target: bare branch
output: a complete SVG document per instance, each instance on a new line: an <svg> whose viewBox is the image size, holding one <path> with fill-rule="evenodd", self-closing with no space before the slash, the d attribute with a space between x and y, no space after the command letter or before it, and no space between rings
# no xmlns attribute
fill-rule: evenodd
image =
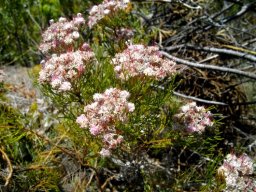
<svg viewBox="0 0 256 192"><path fill-rule="evenodd" d="M253 62L256 62L256 56L255 56L251 54L238 51L231 50L229 49L225 49L209 47L201 47L188 44L182 44L180 45L172 46L164 48L165 50L170 51L176 50L179 49L184 48L184 47L193 49L197 50L201 50L214 53L224 54L231 55L242 58L246 59ZM254 63L252 64L256 66L256 64Z"/></svg>
<svg viewBox="0 0 256 192"><path fill-rule="evenodd" d="M252 8L252 7L256 2L256 1L253 1L253 2L243 5L241 8L236 14L229 17L221 21L222 24L223 22L223 24L228 22L241 16L247 12L248 10Z"/></svg>
<svg viewBox="0 0 256 192"><path fill-rule="evenodd" d="M0 147L0 151L2 154L3 159L6 160L9 172L7 177L6 178L5 185L3 186L8 186L9 183L13 173L13 168L10 160L8 156L4 151L4 149L3 151Z"/></svg>
<svg viewBox="0 0 256 192"><path fill-rule="evenodd" d="M219 71L231 73L238 75L244 76L249 78L254 79L256 80L256 74L251 73L242 71L240 70L224 67L222 67L206 64L201 64L197 62L192 62L182 59L178 58L167 53L168 52L161 51L162 54L168 58L177 62L178 63L192 67L204 69L214 70Z"/></svg>
<svg viewBox="0 0 256 192"><path fill-rule="evenodd" d="M228 104L222 102L214 101L213 101L202 99L195 97L186 95L173 91L173 93L174 95L188 99L189 99L200 102L214 105L218 105L227 106Z"/></svg>

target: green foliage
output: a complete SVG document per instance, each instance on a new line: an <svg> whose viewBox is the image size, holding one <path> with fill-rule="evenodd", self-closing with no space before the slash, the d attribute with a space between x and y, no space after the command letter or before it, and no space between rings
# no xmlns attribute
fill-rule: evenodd
<svg viewBox="0 0 256 192"><path fill-rule="evenodd" d="M16 110L9 106L5 104L0 104L0 129L1 133L0 138L0 143L2 151L6 155L8 159L4 158L0 158L1 166L1 176L0 181L2 186L6 182L7 178L3 176L3 170L7 168L7 173L11 172L10 167L12 167L12 174L8 186L2 188L11 191L26 191L30 190L35 191L43 190L44 191L48 190L59 191L57 186L60 176L55 168L51 168L45 165L39 166L39 162L37 160L37 155L40 150L44 148L44 146L41 146L36 139L35 135L30 132L26 129L24 120L24 116Z"/></svg>
<svg viewBox="0 0 256 192"><path fill-rule="evenodd" d="M55 0L0 0L0 42L1 46L0 53L0 65L8 65L12 64L26 66L32 66L39 63L41 58L41 55L38 50L40 39L41 34L45 29L48 25L50 19L58 19L61 15L66 16L72 18L73 14L79 12L84 13L93 3L100 2L96 0L88 1L77 0L71 1L64 0L63 1Z"/></svg>

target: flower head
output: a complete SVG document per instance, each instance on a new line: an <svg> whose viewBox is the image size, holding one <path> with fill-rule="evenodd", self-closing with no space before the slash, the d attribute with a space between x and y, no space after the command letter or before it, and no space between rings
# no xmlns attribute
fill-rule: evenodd
<svg viewBox="0 0 256 192"><path fill-rule="evenodd" d="M201 133L204 131L207 126L211 126L213 125L212 116L211 112L206 110L203 106L197 106L195 102L192 102L185 105L180 108L180 113L176 114L174 117L177 123L178 123L184 126L188 132L196 132Z"/></svg>
<svg viewBox="0 0 256 192"><path fill-rule="evenodd" d="M245 153L238 157L234 154L228 154L225 159L222 166L219 167L217 172L219 176L220 176L224 177L226 184L226 189L225 191L254 191L256 190L256 182L253 181L249 176L253 174L254 169L253 168L253 160Z"/></svg>
<svg viewBox="0 0 256 192"><path fill-rule="evenodd" d="M104 156L105 149L115 149L118 145L122 143L123 139L122 135L116 133L115 124L119 122L125 122L130 112L134 111L135 107L134 104L127 101L130 95L130 93L124 90L120 90L116 88L110 88L106 89L104 93L94 93L93 98L94 102L85 106L84 109L84 113L78 117L76 121L80 126L82 128L89 128L90 133L94 136L100 136L106 148L100 153Z"/></svg>
<svg viewBox="0 0 256 192"><path fill-rule="evenodd" d="M72 82L83 74L88 66L92 63L96 63L96 59L94 53L88 49L87 51L79 50L77 51L60 54L59 56L55 55L52 55L52 57L46 61L43 61L43 64L42 69L39 74L39 82L43 84L48 83L52 86L52 88L61 92L68 91L72 89Z"/></svg>
<svg viewBox="0 0 256 192"><path fill-rule="evenodd" d="M113 14L119 10L123 10L127 8L128 6L129 0L104 0L101 4L93 6L90 11L89 13L89 17L88 26L91 28L95 25L101 20L108 15Z"/></svg>
<svg viewBox="0 0 256 192"><path fill-rule="evenodd" d="M42 42L39 47L40 51L41 51L45 54L60 53L64 52L69 49L69 50L72 49L75 43L80 36L79 32L78 32L82 25L86 23L81 13L79 13L72 19L74 20L68 21L67 19L63 17L59 18L58 22L54 22L53 20L50 20L50 25L46 31L42 34Z"/></svg>
<svg viewBox="0 0 256 192"><path fill-rule="evenodd" d="M106 149L104 148L100 151L100 155L104 157L107 157L111 155L111 153L109 149Z"/></svg>
<svg viewBox="0 0 256 192"><path fill-rule="evenodd" d="M132 77L140 77L147 76L158 80L177 72L176 69L176 65L173 61L163 58L159 51L158 47L154 46L146 46L138 44L139 45L129 45L128 48L121 53L116 54L112 61L117 77L124 80L128 79Z"/></svg>
<svg viewBox="0 0 256 192"><path fill-rule="evenodd" d="M76 123L78 123L79 124L81 128L86 128L88 125L88 121L87 117L83 114L81 115L78 117L77 116Z"/></svg>

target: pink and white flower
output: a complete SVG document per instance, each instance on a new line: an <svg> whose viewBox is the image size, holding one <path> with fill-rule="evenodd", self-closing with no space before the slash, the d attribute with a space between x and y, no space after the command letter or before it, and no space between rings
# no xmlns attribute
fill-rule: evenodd
<svg viewBox="0 0 256 192"><path fill-rule="evenodd" d="M77 51L71 52L63 53L58 56L59 55L53 54L48 60L44 61L43 60L43 65L41 70L39 74L39 82L43 84L49 83L52 87L54 89L60 91L58 92L63 92L68 91L72 89L72 82L83 74L84 74L86 69L89 65L96 64L97 62L95 55L91 50L87 49L86 51L81 48L82 49ZM89 45L83 45L83 47L84 47Z"/></svg>
<svg viewBox="0 0 256 192"><path fill-rule="evenodd" d="M103 157L109 157L111 154L110 150L108 149L103 148L100 152L100 155Z"/></svg>
<svg viewBox="0 0 256 192"><path fill-rule="evenodd" d="M245 153L238 157L234 154L228 154L225 159L223 163L223 165L218 168L217 172L219 176L224 177L226 183L226 187L225 192L234 191L256 191L256 181L252 178L250 178L250 175L252 175L254 171L253 164L253 160Z"/></svg>
<svg viewBox="0 0 256 192"><path fill-rule="evenodd" d="M117 77L121 79L126 80L133 77L143 77L147 76L159 80L169 75L177 73L177 69L176 64L172 61L168 59L163 58L159 51L158 46L146 46L138 44L136 45L129 45L128 48L121 53L116 54L112 61Z"/></svg>
<svg viewBox="0 0 256 192"><path fill-rule="evenodd" d="M197 106L195 102L192 102L185 105L180 108L180 113L179 113L174 116L175 122L175 123L185 127L186 131L191 132L195 132L202 133L205 129L205 128L209 126L209 127L213 126L212 116L211 112L206 110L203 106Z"/></svg>
<svg viewBox="0 0 256 192"><path fill-rule="evenodd" d="M81 13L79 13L72 19L74 20L69 21L65 18L63 17L59 18L58 22L54 22L53 20L50 20L50 25L46 31L42 34L42 42L39 47L40 51L46 55L56 53L62 53L67 51L68 50L73 50L75 42L79 39L80 35L79 33L79 29L85 24L85 19L83 18Z"/></svg>
<svg viewBox="0 0 256 192"><path fill-rule="evenodd" d="M114 149L123 142L123 136L117 133L115 126L116 123L123 122L127 121L129 113L134 112L135 108L134 104L127 101L130 95L129 91L121 90L114 88L108 88L105 92L101 94L96 92L93 96L94 102L85 106L84 109L84 113L78 117L76 121L80 126L82 128L88 128L91 134L95 136L99 136L102 140L106 149L111 150L109 149Z"/></svg>
<svg viewBox="0 0 256 192"><path fill-rule="evenodd" d="M89 28L91 28L95 25L101 20L105 17L111 14L113 14L119 10L124 10L127 8L130 1L128 0L104 0L101 4L97 5L94 5L91 9L89 13L89 18L88 24Z"/></svg>

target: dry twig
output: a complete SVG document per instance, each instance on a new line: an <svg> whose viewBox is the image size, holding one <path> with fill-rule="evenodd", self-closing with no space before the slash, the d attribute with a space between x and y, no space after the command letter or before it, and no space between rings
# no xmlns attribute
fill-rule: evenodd
<svg viewBox="0 0 256 192"><path fill-rule="evenodd" d="M9 171L8 176L5 178L6 182L5 180L5 185L4 185L5 187L8 186L9 183L13 173L13 168L10 160L8 156L4 151L4 150L0 148L0 151L2 154L3 159L7 162L8 169Z"/></svg>
<svg viewBox="0 0 256 192"><path fill-rule="evenodd" d="M182 45L170 46L165 48L166 51L172 51L183 48L190 48L196 50L200 50L209 52L214 53L223 54L232 55L237 57L246 59L253 62L256 62L256 57L253 55L248 53L237 51L232 50L228 49L224 49L211 47L204 47L196 46L188 44L180 44ZM254 66L256 66L256 63L253 63Z"/></svg>
<svg viewBox="0 0 256 192"><path fill-rule="evenodd" d="M182 94L174 91L173 93L174 95L188 99L189 99L200 102L214 105L218 105L227 106L228 104L221 102L215 101L211 101L203 99L202 99L195 97Z"/></svg>
<svg viewBox="0 0 256 192"><path fill-rule="evenodd" d="M204 69L219 71L223 72L232 73L234 74L243 76L248 78L255 79L256 81L256 74L251 73L242 71L237 69L228 68L226 67L221 67L213 65L205 64L201 64L197 62L193 62L182 59L179 58L171 55L166 52L162 51L161 52L162 54L168 58L178 63L192 67Z"/></svg>

